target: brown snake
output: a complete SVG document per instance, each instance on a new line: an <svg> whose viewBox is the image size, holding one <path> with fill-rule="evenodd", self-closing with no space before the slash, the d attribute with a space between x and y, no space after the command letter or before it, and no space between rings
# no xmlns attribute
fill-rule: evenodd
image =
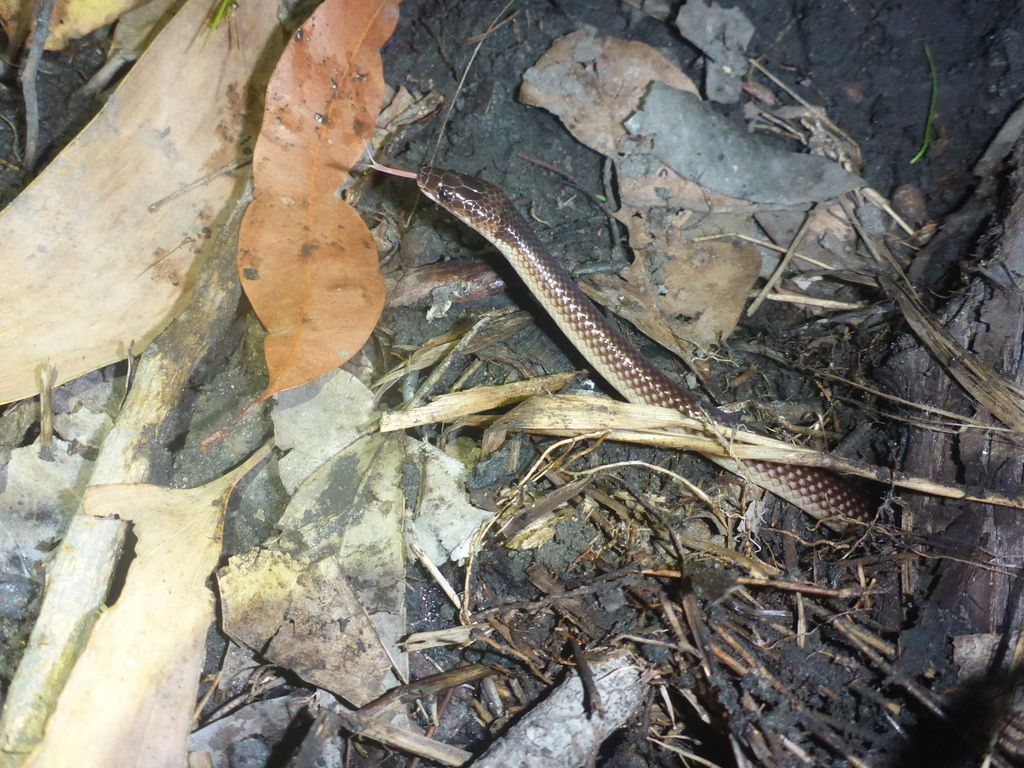
<svg viewBox="0 0 1024 768"><path fill-rule="evenodd" d="M426 166L416 176L420 191L491 242L505 257L573 345L604 378L630 402L674 408L690 418L717 424L710 410L702 405L698 397L680 386L656 367L607 321L550 252L518 210L497 185L469 175ZM707 455L711 461L788 501L819 520L868 522L874 517L878 503L851 481L825 469ZM722 424L729 431L735 427Z"/></svg>

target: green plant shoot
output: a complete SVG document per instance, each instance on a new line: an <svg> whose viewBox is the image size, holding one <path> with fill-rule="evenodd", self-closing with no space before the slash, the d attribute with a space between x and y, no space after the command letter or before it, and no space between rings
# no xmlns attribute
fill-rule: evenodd
<svg viewBox="0 0 1024 768"><path fill-rule="evenodd" d="M931 82L931 93L923 140L921 147L916 154L910 161L911 164L918 162L924 155L929 147L931 141L933 130L933 124L937 108L938 76L934 60L929 45L925 41L924 48L929 67Z"/></svg>

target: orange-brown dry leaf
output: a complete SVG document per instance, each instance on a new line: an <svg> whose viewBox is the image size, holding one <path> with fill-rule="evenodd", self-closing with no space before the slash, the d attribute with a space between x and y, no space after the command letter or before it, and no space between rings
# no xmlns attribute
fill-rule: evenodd
<svg viewBox="0 0 1024 768"><path fill-rule="evenodd" d="M379 50L398 22L397 0L327 0L292 38L269 83L263 124L254 155L255 198L248 208L240 231L238 261L241 282L259 318L269 331L264 345L271 380L263 397L305 383L349 360L367 340L383 308L385 293L375 245L368 229L354 209L338 196L339 188L371 138L383 98L384 84Z"/></svg>

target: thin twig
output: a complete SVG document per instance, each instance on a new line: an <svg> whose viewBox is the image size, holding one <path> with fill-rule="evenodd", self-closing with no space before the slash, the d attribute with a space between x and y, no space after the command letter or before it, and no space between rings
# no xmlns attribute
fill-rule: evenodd
<svg viewBox="0 0 1024 768"><path fill-rule="evenodd" d="M591 667L581 647L575 638L570 637L569 642L573 652L576 668L583 686L590 716L599 715L603 716L605 712L602 697Z"/></svg>
<svg viewBox="0 0 1024 768"><path fill-rule="evenodd" d="M37 160L39 131L39 108L36 87L36 77L46 41L49 35L49 23L57 0L39 0L35 18L35 28L29 49L24 61L20 76L26 112L26 142L24 168L25 174L31 174Z"/></svg>
<svg viewBox="0 0 1024 768"><path fill-rule="evenodd" d="M755 59L751 58L748 62L781 88L802 106L820 119L828 127L859 150L859 146L856 141L826 116L823 109L812 105Z"/></svg>
<svg viewBox="0 0 1024 768"><path fill-rule="evenodd" d="M452 363L459 355L464 353L469 344L483 331L489 326L494 319L494 314L485 316L476 322L450 350L442 363L438 365L404 406L405 409L417 407L423 403L427 396L431 394L440 380L449 369Z"/></svg>
<svg viewBox="0 0 1024 768"><path fill-rule="evenodd" d="M252 160L248 159L241 162L228 164L187 184L161 199L149 205L147 210L151 213L155 213L165 205L177 199L192 190L202 186L216 178L233 172L251 164Z"/></svg>
<svg viewBox="0 0 1024 768"><path fill-rule="evenodd" d="M803 240L817 210L817 204L814 204L806 214L798 230L776 268L760 293L747 309L747 315L752 316L780 281L783 274Z"/></svg>

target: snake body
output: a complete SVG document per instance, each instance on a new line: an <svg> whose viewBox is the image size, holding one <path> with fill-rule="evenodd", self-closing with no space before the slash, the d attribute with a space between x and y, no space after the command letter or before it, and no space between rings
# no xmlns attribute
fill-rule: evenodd
<svg viewBox="0 0 1024 768"><path fill-rule="evenodd" d="M594 369L630 402L674 408L690 418L717 424L716 418L696 395L682 387L655 366L618 331L604 317L546 247L531 226L499 187L477 177L427 166L417 174L417 183L423 194L490 241L503 254L553 320ZM848 479L824 469L708 455L713 462L788 501L817 519L837 522L852 520L869 521L875 513L876 504L863 490Z"/></svg>

